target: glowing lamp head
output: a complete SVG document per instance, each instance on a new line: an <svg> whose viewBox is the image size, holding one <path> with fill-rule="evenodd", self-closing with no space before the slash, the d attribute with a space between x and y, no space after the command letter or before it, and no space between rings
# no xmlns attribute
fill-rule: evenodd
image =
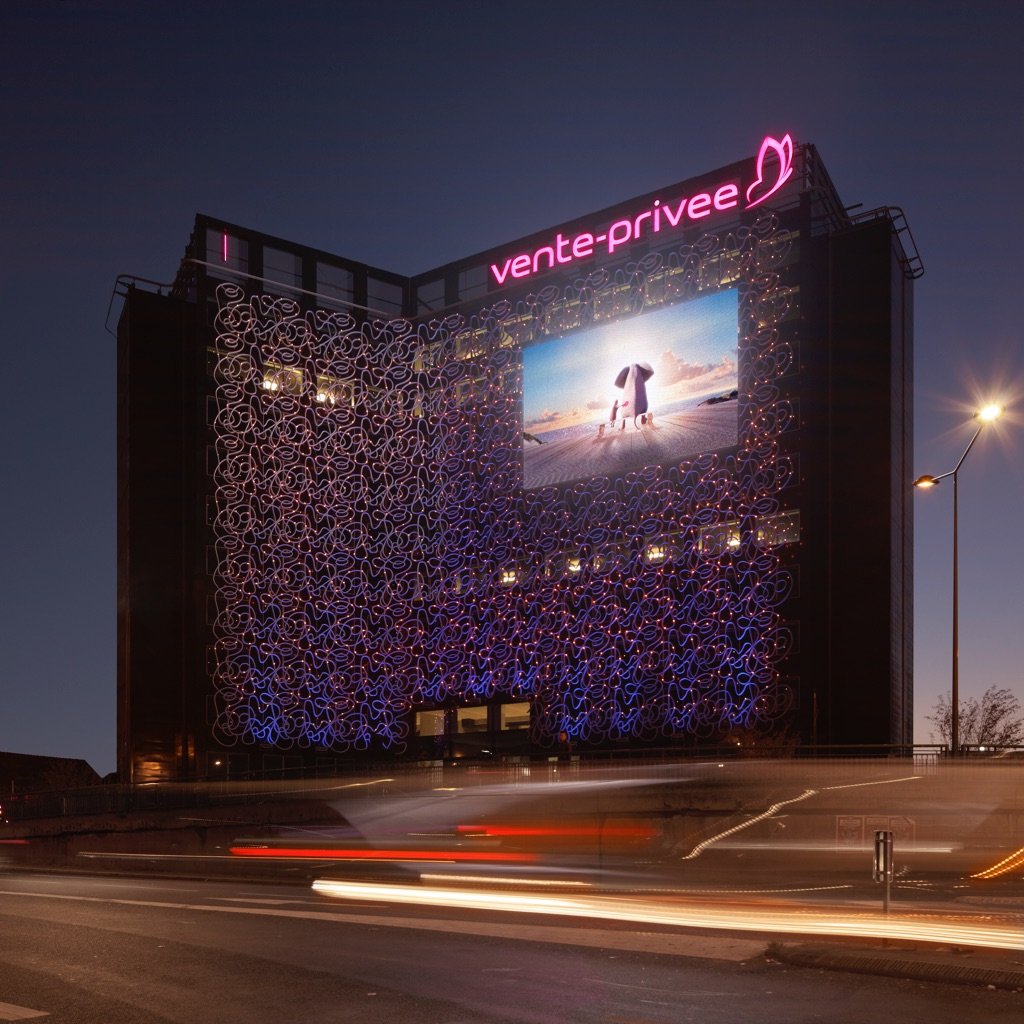
<svg viewBox="0 0 1024 1024"><path fill-rule="evenodd" d="M975 413L977 419L984 423L992 422L999 418L1003 411L1002 407L997 404L988 404Z"/></svg>
<svg viewBox="0 0 1024 1024"><path fill-rule="evenodd" d="M667 552L664 546L659 544L651 544L646 550L646 558L649 563L655 563L664 561L667 556Z"/></svg>
<svg viewBox="0 0 1024 1024"><path fill-rule="evenodd" d="M940 481L933 476L926 474L914 481L914 486L923 489L928 489L938 485Z"/></svg>

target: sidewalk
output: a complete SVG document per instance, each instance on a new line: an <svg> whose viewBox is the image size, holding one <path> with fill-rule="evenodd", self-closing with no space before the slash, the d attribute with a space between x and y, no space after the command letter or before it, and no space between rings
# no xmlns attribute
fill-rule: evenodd
<svg viewBox="0 0 1024 1024"><path fill-rule="evenodd" d="M768 948L766 956L789 965L963 985L980 985L998 989L1024 992L1024 932L1019 950L997 950L942 946L923 948L882 940L854 945L811 943L806 944L772 943Z"/></svg>

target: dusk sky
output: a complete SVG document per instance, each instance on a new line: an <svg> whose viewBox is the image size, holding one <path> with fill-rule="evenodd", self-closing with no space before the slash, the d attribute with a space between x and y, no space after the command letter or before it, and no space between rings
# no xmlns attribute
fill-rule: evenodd
<svg viewBox="0 0 1024 1024"><path fill-rule="evenodd" d="M416 273L750 156L766 133L816 145L846 205L903 207L927 271L916 285L916 472L951 471L971 436L973 408L991 398L1008 406L1004 420L986 429L960 472L961 694L969 698L991 685L1011 687L1024 701L1024 535L1024 370L1020 305L1024 84L1020 52L1024 7L1000 0L947 3L738 2L613 4L562 2L149 2L6 0L0 5L0 192L2 339L5 366L0 639L0 751L82 757L102 774L115 769L116 342L104 325L116 276L123 273L170 282L198 211L398 272ZM916 497L916 740L930 741L928 715L950 679L952 488L946 485Z"/></svg>

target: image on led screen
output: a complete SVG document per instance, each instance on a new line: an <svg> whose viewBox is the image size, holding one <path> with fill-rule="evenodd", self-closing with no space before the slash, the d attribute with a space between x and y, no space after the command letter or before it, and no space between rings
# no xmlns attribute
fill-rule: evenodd
<svg viewBox="0 0 1024 1024"><path fill-rule="evenodd" d="M524 487L533 488L598 476L617 476L646 466L671 464L692 456L737 444L738 293L733 289L532 345L523 351L524 432L523 439Z"/></svg>

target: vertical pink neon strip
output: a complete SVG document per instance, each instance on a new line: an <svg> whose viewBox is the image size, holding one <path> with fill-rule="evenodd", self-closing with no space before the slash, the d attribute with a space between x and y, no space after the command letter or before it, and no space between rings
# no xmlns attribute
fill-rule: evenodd
<svg viewBox="0 0 1024 1024"><path fill-rule="evenodd" d="M222 256L223 262L228 263L228 234L224 231L222 238Z"/></svg>

